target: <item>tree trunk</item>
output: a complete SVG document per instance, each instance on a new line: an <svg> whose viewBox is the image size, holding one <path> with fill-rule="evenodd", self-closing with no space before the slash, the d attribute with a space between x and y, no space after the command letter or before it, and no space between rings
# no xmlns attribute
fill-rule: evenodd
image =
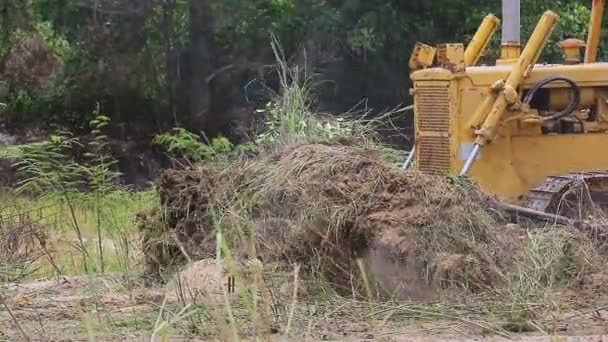
<svg viewBox="0 0 608 342"><path fill-rule="evenodd" d="M212 17L210 11L209 0L190 0L189 8L190 16L190 45L191 71L190 98L190 106L191 124L193 129L207 131L212 121L209 115L211 100L209 85L206 79L212 71L212 51L210 43L212 35Z"/></svg>

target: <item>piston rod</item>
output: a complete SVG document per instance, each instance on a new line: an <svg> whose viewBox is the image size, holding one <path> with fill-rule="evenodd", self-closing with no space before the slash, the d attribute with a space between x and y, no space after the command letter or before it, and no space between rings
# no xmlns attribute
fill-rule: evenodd
<svg viewBox="0 0 608 342"><path fill-rule="evenodd" d="M402 167L404 169L408 169L411 165L413 161L416 152L416 148L414 145L409 153L409 154Z"/></svg>
<svg viewBox="0 0 608 342"><path fill-rule="evenodd" d="M415 145L414 145L408 155L403 165L402 164L402 169L408 169L411 165L413 161L416 151L416 149ZM406 107L405 106L404 111L410 111L414 109L414 105L410 105Z"/></svg>
<svg viewBox="0 0 608 342"><path fill-rule="evenodd" d="M481 145L477 144L475 144L473 149L469 155L461 171L459 177L463 177L467 175L478 156L480 152L481 148Z"/></svg>

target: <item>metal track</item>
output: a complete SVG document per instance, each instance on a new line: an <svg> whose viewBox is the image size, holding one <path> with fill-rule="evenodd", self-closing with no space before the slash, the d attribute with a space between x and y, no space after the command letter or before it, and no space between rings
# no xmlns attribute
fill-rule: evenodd
<svg viewBox="0 0 608 342"><path fill-rule="evenodd" d="M571 173L564 175L549 176L543 184L531 190L524 203L523 206L530 209L554 214L563 214L557 212L563 197L569 190L579 185L586 184L588 189L592 192L601 192L608 197L608 192L604 192L608 187L608 171L603 172L585 172ZM603 203L599 206L605 207L608 203Z"/></svg>

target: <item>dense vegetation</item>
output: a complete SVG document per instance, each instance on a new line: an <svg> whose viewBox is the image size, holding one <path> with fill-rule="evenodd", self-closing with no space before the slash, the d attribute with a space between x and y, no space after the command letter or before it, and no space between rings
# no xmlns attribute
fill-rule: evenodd
<svg viewBox="0 0 608 342"><path fill-rule="evenodd" d="M0 191L0 338L13 339L82 337L131 340L140 335L166 341L171 337L212 338L229 341L260 333L254 323L266 312L265 299L256 299L257 288L279 296L271 309L278 311L279 332L289 340L305 331L324 340L359 335L366 340L407 334L414 324L434 336L434 329L491 335L537 331L551 335L579 325L577 318L592 326L606 306L605 283L608 278L605 216L577 228L524 221L508 225L498 210L487 208L486 197L459 180L428 177L399 170L404 154L379 140L389 114L372 121L362 116L408 103L407 59L415 42L465 42L488 12L499 13L500 1L460 0L248 0L0 0L0 146L0 177L12 177ZM568 37L585 38L591 1L522 1L524 42L543 10L554 9L563 19L542 59L549 62L562 59L555 42ZM149 148L161 146L175 170L168 170L153 184L143 180L144 190L131 188L128 166L148 162L125 142L137 140ZM213 256L224 260L241 288L224 304L196 296L214 281L196 270ZM376 301L375 278L385 271L404 275L405 290L427 297L431 278L437 280L443 300ZM409 265L370 267L380 273L369 272L359 253L369 250L392 251ZM251 251L264 259L263 270L231 264L248 261ZM240 130L247 139L230 139L254 114L261 119L253 129ZM188 281L189 266L194 266L190 277L201 281L199 290ZM322 116L321 111L353 114L346 117ZM29 286L30 279L62 279ZM425 280L424 286L409 288L410 280ZM179 273L172 268L194 260ZM497 52L498 36L491 47Z"/></svg>
<svg viewBox="0 0 608 342"><path fill-rule="evenodd" d="M417 40L430 43L466 41L486 13L500 13L500 1L480 1L312 0L304 1L282 0L224 0L220 1L168 0L26 0L0 2L0 76L5 81L3 119L14 126L32 122L79 128L86 127L97 108L112 119L113 126L127 128L129 132L139 131L148 132L183 125L195 131L203 130L211 135L229 129L249 116L248 108L265 103L266 87L277 87L274 69L267 66L275 61L270 46L272 34L280 41L289 60L302 65L325 81L319 85L319 103L327 110L340 112L359 104L382 110L408 101L407 62L411 48ZM544 57L549 60L560 59L560 54L554 43L564 37L585 38L591 1L557 1L535 0L522 3L524 40L542 12L550 8L562 15L561 26Z"/></svg>

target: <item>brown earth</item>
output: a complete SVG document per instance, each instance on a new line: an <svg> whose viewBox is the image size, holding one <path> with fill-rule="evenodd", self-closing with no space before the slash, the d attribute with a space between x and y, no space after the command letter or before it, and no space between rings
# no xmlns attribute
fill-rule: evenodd
<svg viewBox="0 0 608 342"><path fill-rule="evenodd" d="M221 228L233 258L242 261L255 256L275 269L300 263L307 275L319 273L331 283L338 292L350 294L354 291L369 294L364 288L363 274L373 282L375 295L394 299L429 300L453 295L460 290L475 293L503 288L511 279L517 265L530 256L526 248L534 248L529 232L516 225L509 225L499 210L492 208L492 200L473 185L445 177L431 176L403 170L387 162L382 150L375 146L315 143L294 146L251 160L236 161L221 169L201 166L186 170L168 170L156 182L160 199L166 210L142 216L141 228L148 243L144 243L150 272L154 273L171 264L216 257L216 228ZM605 258L593 238L573 229L561 229L565 235L542 235L535 238L570 260L578 281L602 271ZM562 267L558 259L552 267Z"/></svg>
<svg viewBox="0 0 608 342"><path fill-rule="evenodd" d="M446 177L430 176L403 170L385 161L384 152L376 146L316 143L293 146L253 159L233 161L224 167L200 166L185 170L168 170L156 183L163 209L142 215L141 225L149 273L162 273L164 268L210 258L216 258L216 231L220 227L228 248L222 249L225 259L241 264L257 257L262 263L265 273L289 278L295 264L301 266L299 293L311 294L299 302L304 308L330 292L351 303L372 298L384 303L397 302L396 306L436 305L442 308L447 304L466 309L443 312L390 309L408 317L407 322L448 321L447 326L462 325L468 336L504 336L509 331L539 331L569 334L604 333L606 326L601 315L605 298L606 251L592 233L570 227L544 226L533 223L527 228L508 223L501 212L492 206L493 200L471 184ZM347 305L351 311L336 313L326 333L315 327L314 333L328 340L343 340L330 329L336 325L347 331L366 327L358 338L375 335L374 324L396 324L394 320L361 313L369 309ZM432 324L419 329L430 329L430 335L407 326L398 337L382 335L389 340L408 340L403 334L423 338L462 340L459 335L434 334L436 326ZM281 294L283 312L289 311L289 291L276 290ZM578 313L569 318L567 313L582 310L589 320L581 324Z"/></svg>
<svg viewBox="0 0 608 342"><path fill-rule="evenodd" d="M109 275L102 277L71 277L64 280L45 280L19 284L8 284L4 294L4 300L0 314L0 341L25 341L24 333L31 341L89 341L93 338L99 341L152 341L155 322L161 317L172 320L183 306L171 301L164 302L164 289L145 289L135 284L126 282L119 277ZM515 334L493 331L490 323L469 314L454 317L447 314L424 318L426 313L434 312L431 305L428 312L416 303L370 307L364 303L346 299L336 302L303 302L298 304L289 340L312 341L466 341L601 341L608 337L607 308L601 308L563 313L555 322L561 329L556 334L542 333ZM193 320L202 331L187 333L192 327L187 319L175 320L168 339L172 341L215 341L220 338L208 316L202 315ZM264 341L285 341L285 326L281 326L281 333L265 336ZM248 327L242 327L240 335L242 341L250 340ZM236 316L246 315L236 306L233 311Z"/></svg>
<svg viewBox="0 0 608 342"><path fill-rule="evenodd" d="M239 258L247 258L253 253L266 262L299 263L310 267L315 260L320 260L323 273L339 286L351 289L353 274L361 273L355 260L381 258L390 264L397 262L427 287L464 287L474 290L497 286L505 280L501 270L512 261L509 241L494 228L505 223L502 219L486 210L488 198L471 186L452 184L448 178L426 176L410 171L406 172L384 161L383 156L377 149L344 145L306 144L288 148L255 161L239 161L222 170L200 167L189 170L173 170L165 172L157 183L161 202L168 208L164 219L170 229L152 234L147 228L153 226L153 222L141 225L150 240L154 240L153 235L178 237L170 257L164 256L155 259L196 260L215 256L215 229L219 224ZM257 235L254 240L250 233L253 228Z"/></svg>

